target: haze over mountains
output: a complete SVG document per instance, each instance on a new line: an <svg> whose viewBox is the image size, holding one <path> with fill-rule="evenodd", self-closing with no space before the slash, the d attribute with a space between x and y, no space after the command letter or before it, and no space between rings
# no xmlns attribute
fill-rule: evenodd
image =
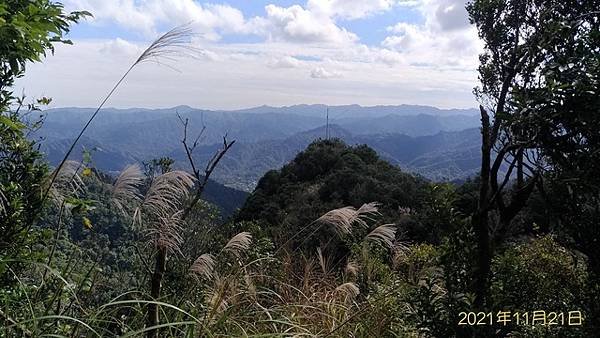
<svg viewBox="0 0 600 338"><path fill-rule="evenodd" d="M171 156L180 167L187 164L181 141L183 134L182 124L177 115L189 120L189 136L193 137L206 127L195 154L199 163L204 163L221 144L223 135L238 140L211 177L219 183L242 190L250 191L266 171L279 168L315 139L326 137L326 111L329 110L329 136L343 139L348 144L366 144L372 147L385 159L405 169L435 180L452 180L463 179L475 173L478 167L479 147L479 118L475 109L439 109L434 107L409 105L365 107L356 105L327 107L323 105L298 105L280 108L264 106L234 111L211 111L182 106L166 109L103 109L80 142L74 158L80 158L83 148L92 150L94 165L104 171L119 171L128 163L145 161L164 156ZM59 108L47 110L45 124L34 137L44 137L42 147L53 165L59 161L76 135L94 110L86 108Z"/></svg>

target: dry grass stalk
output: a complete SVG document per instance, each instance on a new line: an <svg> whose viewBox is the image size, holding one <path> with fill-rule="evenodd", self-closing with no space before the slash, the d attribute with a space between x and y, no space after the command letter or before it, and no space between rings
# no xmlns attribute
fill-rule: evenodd
<svg viewBox="0 0 600 338"><path fill-rule="evenodd" d="M237 257L240 257L243 251L249 250L252 240L252 235L248 232L241 232L230 239L226 245L224 246L223 251L231 253Z"/></svg>
<svg viewBox="0 0 600 338"><path fill-rule="evenodd" d="M345 274L355 276L357 276L359 270L359 266L357 262L350 260L348 260L344 270Z"/></svg>
<svg viewBox="0 0 600 338"><path fill-rule="evenodd" d="M210 314L208 319L211 320L214 315L221 313L225 311L229 305L226 298L227 298L228 285L232 287L230 282L226 279L222 278L214 278L214 283L211 289L207 294L206 301L210 310Z"/></svg>
<svg viewBox="0 0 600 338"><path fill-rule="evenodd" d="M352 232L352 226L356 224L362 227L367 227L367 221L372 220L372 217L378 214L378 203L374 202L363 204L359 209L349 206L329 211L317 219L316 222L323 224L332 226L338 234L343 235L348 234Z"/></svg>
<svg viewBox="0 0 600 338"><path fill-rule="evenodd" d="M350 300L354 299L360 294L360 290L356 284L351 282L347 282L338 286L335 290L335 292L343 295L346 300Z"/></svg>
<svg viewBox="0 0 600 338"><path fill-rule="evenodd" d="M139 190L141 184L143 184L144 176L138 164L128 165L118 176L111 188L111 201L123 212L125 212L125 203L138 200L141 198Z"/></svg>
<svg viewBox="0 0 600 338"><path fill-rule="evenodd" d="M318 248L317 249L317 255L319 263L320 266L323 274L326 275L329 273L330 269L330 264L329 259L324 256L320 247Z"/></svg>
<svg viewBox="0 0 600 338"><path fill-rule="evenodd" d="M146 195L142 204L142 209L150 212L155 215L171 215L178 211L183 203L187 200L189 193L195 182L194 178L190 174L183 171L171 171L156 177L152 183Z"/></svg>
<svg viewBox="0 0 600 338"><path fill-rule="evenodd" d="M214 276L215 260L211 254L205 253L198 257L192 265L190 271L194 276L206 279L210 279Z"/></svg>
<svg viewBox="0 0 600 338"><path fill-rule="evenodd" d="M396 232L397 230L395 224L386 224L378 227L369 233L366 237L366 241L381 244L382 246L392 249L395 239Z"/></svg>
<svg viewBox="0 0 600 338"><path fill-rule="evenodd" d="M244 276L243 274L244 281L246 285L248 296L249 296L253 299L256 300L257 292L256 286L252 278L248 272L244 270Z"/></svg>

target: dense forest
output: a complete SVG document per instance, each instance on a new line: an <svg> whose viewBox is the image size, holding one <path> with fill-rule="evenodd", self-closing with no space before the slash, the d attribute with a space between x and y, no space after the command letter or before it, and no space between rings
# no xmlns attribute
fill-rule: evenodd
<svg viewBox="0 0 600 338"><path fill-rule="evenodd" d="M125 166L118 174L107 173L94 166L93 152L84 152L76 162L69 157L109 97L110 93L81 130L74 131L74 140L56 166L50 166L34 134L43 124L48 98L27 99L13 94L14 80L24 75L27 64L41 61L58 43L68 43L69 27L92 14L85 12L66 13L61 4L46 0L0 0L0 337L284 337L594 337L600 328L600 110L600 2L596 0L473 0L466 8L485 48L480 56L479 77L474 93L479 102L481 150L477 174L464 182L441 183L413 174L385 161L368 145L349 145L334 137L315 140L280 169L266 172L239 210L224 207L246 197L227 191L210 191L210 178L226 154L238 144L224 136L219 147L206 156L189 129L189 120L180 115L183 155L175 159L163 157ZM190 40L187 26L168 31L147 48L133 65L170 55Z"/></svg>

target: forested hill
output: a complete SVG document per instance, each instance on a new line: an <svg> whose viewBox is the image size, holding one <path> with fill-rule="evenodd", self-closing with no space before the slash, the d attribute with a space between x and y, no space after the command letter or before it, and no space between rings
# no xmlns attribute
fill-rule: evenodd
<svg viewBox="0 0 600 338"><path fill-rule="evenodd" d="M380 209L385 221L400 223L401 210L419 208L429 185L423 178L404 172L380 158L374 150L365 145L348 146L338 139L314 141L280 170L269 171L259 182L255 190L248 198L236 217L238 221L256 220L266 225L270 233L276 240L298 232L302 226L309 224L327 211L349 205L360 205L375 201L380 203Z"/></svg>

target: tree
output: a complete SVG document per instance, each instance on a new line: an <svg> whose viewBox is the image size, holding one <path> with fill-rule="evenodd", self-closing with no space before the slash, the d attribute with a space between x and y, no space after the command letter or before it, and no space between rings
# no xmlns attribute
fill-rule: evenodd
<svg viewBox="0 0 600 338"><path fill-rule="evenodd" d="M476 0L467 5L471 22L475 24L486 48L480 56L479 77L482 85L474 90L481 103L482 137L482 157L478 206L472 218L472 225L477 237L478 259L475 275L476 305L483 306L487 299L491 259L494 251L510 233L512 221L523 208L536 186L540 186L544 172L568 169L576 158L585 163L593 153L581 154L581 148L588 149L586 142L598 142L593 130L598 124L597 80L598 72L598 15L599 1L511 0ZM509 190L509 182L514 178L516 182Z"/></svg>
<svg viewBox="0 0 600 338"><path fill-rule="evenodd" d="M41 155L34 147L34 143L26 139L25 134L27 126L19 121L15 114L9 115L0 115L0 231L2 235L0 239L0 258L15 256L15 250L21 247L26 236L28 230L35 220L35 216L42 207L40 192L41 185L47 172L47 167L41 160ZM4 272L0 270L0 275Z"/></svg>
<svg viewBox="0 0 600 338"><path fill-rule="evenodd" d="M16 79L24 74L26 63L39 61L49 51L53 52L55 43L71 43L63 37L69 32L69 26L90 14L86 12L65 13L61 4L43 0L28 1L21 0L0 2L0 231L3 235L0 241L0 255L14 255L10 251L21 246L43 205L40 191L48 168L43 162L34 142L26 139L28 128L36 126L22 121L22 110L27 110L27 114L38 109L33 105L25 105L22 99L15 98L10 89ZM38 103L48 103L49 99L38 99ZM11 105L16 103L16 109L11 110Z"/></svg>
<svg viewBox="0 0 600 338"><path fill-rule="evenodd" d="M183 127L183 135L182 144L186 152L189 163L192 169L192 175L189 175L190 179L190 187L185 188L192 191L186 191L186 194L182 196L183 201L178 201L179 204L177 210L170 213L168 221L175 224L185 222L199 202L213 172L222 158L233 145L235 141L228 142L226 136L223 137L223 144L222 148L218 150L208 162L202 174L193 157L193 153L196 148L205 128L203 128L192 144L188 138L188 129L189 119L183 119L178 115ZM163 278L167 270L167 260L170 249L168 245L157 245L157 251L154 258L155 262L153 271L150 282L150 296L156 300L160 299ZM159 308L157 303L150 302L147 308L147 326L152 329L148 330L147 337L158 337L158 332L157 327L159 324ZM152 161L152 165L161 167L164 176L169 170L174 161L168 157ZM165 219L162 214L159 218ZM178 237L181 235L177 234L173 237ZM178 230L178 226L173 227ZM190 198L189 202L185 199Z"/></svg>

